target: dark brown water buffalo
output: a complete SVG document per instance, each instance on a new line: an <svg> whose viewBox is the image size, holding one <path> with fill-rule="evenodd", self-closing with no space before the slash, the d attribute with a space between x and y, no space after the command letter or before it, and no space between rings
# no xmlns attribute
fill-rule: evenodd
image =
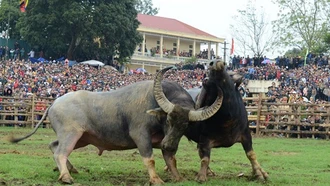
<svg viewBox="0 0 330 186"><path fill-rule="evenodd" d="M209 72L209 76L207 80L203 82L203 88L196 102L197 108L211 105L217 96L220 88L223 93L223 102L221 107L216 114L209 119L203 122L206 124L201 125L199 136L195 136L190 133L186 135L192 138L197 138L199 153L201 160L201 168L196 179L199 181L205 181L210 159L210 154L211 148L225 147L229 147L237 142L241 143L248 159L249 159L252 166L253 176L259 179L264 180L268 178L268 174L263 170L258 162L252 146L252 139L248 122L246 109L241 96L238 90L238 87L241 82L240 78L236 76L231 77L226 71L224 62L218 61L210 64Z"/></svg>
<svg viewBox="0 0 330 186"><path fill-rule="evenodd" d="M211 64L208 80L204 81L202 90L196 101L196 105L198 108L212 105L217 98L218 95L223 95L222 107L210 118L201 122L190 123L184 134L187 138L194 141L198 144L199 154L201 161L201 168L195 180L202 182L207 180L207 173L212 173L209 167L211 148L229 147L237 142L241 143L246 153L246 154L252 165L253 175L259 179L264 180L268 178L268 174L262 169L257 160L256 155L252 147L252 139L248 124L247 113L240 94L237 88L241 81L239 77L226 73L224 62L219 62L215 64ZM186 113L181 113L181 117L185 117ZM159 77L156 79L160 82L160 81ZM158 94L156 91L155 95Z"/></svg>
<svg viewBox="0 0 330 186"><path fill-rule="evenodd" d="M151 183L154 184L164 183L155 172L155 165L152 148L160 148L162 140L168 131L176 132L176 127L182 127L179 125L166 125L166 115L157 117L150 115L145 111L159 107L153 95L153 81L144 81L127 86L112 92L108 92L98 93L86 91L79 91L67 94L55 100L53 104L47 109L44 115L33 131L25 137L19 138L12 138L10 142L18 142L29 137L35 133L43 120L48 115L51 125L57 136L57 140L49 144L49 146L54 155L54 159L60 172L59 181L66 183L72 183L73 179L69 173L77 171L67 158L73 150L79 148L92 144L99 149L99 156L105 150L122 150L138 148L149 173ZM190 121L199 121L207 119L219 109L221 104L221 99L217 99L218 103L203 110L194 111L194 102L188 93L180 86L176 83L170 82L162 82L164 92L170 103L176 105L175 109L180 109L188 113ZM173 176L175 180L179 180L180 176L176 168L175 156L178 141L172 140L170 146L175 148L171 148L171 151L166 150L162 150L163 156L167 166L170 167ZM174 119L181 123L179 118Z"/></svg>

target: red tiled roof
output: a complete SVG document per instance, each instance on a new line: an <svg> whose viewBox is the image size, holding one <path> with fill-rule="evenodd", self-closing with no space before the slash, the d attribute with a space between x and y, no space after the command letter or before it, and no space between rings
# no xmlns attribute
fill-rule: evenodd
<svg viewBox="0 0 330 186"><path fill-rule="evenodd" d="M204 36L217 38L217 37L198 29L179 21L175 19L148 15L142 14L138 14L137 18L138 20L141 24L141 26L151 28L164 30L169 31L179 32L188 34Z"/></svg>

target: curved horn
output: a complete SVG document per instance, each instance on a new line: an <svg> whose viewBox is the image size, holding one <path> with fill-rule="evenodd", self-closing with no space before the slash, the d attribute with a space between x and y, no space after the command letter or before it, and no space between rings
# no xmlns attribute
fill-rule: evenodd
<svg viewBox="0 0 330 186"><path fill-rule="evenodd" d="M163 91L162 87L161 82L166 71L167 71L172 68L172 66L163 69L159 72L157 74L154 81L154 95L157 102L160 107L167 113L171 112L173 110L174 106L174 104L173 104L168 100L163 92Z"/></svg>
<svg viewBox="0 0 330 186"><path fill-rule="evenodd" d="M189 121L202 121L207 119L213 116L220 108L222 104L223 98L223 91L219 88L218 92L218 96L213 104L205 109L194 111L195 110L190 110L189 115Z"/></svg>

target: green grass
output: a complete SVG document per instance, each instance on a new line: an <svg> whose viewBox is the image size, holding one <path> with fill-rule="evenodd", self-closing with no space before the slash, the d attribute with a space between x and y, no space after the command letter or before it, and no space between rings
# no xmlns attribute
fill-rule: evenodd
<svg viewBox="0 0 330 186"><path fill-rule="evenodd" d="M240 186L249 185L272 185L276 186L283 185L311 185L315 186L320 185L329 185L330 165L328 160L329 156L329 141L324 140L306 139L299 139L275 138L253 138L253 146L257 154L257 158L263 169L269 173L270 180L265 183L251 180L251 166L240 144L236 144L230 148L213 149L211 155L211 162L210 166L217 175L213 177L209 177L208 181L201 185L234 185ZM37 133L28 139L16 144L10 144L2 138L13 132L17 137L28 133L31 129L17 129L0 127L0 185L61 185L56 181L60 173L52 171L55 166L52 154L48 148L48 144L57 138L51 129L39 129ZM95 186L114 185L145 185L148 181L148 176L147 171L143 164L140 156L136 150L118 151L105 151L101 157L97 155L97 150L94 146L90 146L74 151L70 156L70 160L78 170L80 174L71 174L75 180L75 185L91 185ZM165 164L159 149L154 150L157 172L167 185L184 185L182 186L200 185L194 181L195 175L199 169L200 163L195 143L188 142L183 136L177 155L178 167L180 173L188 180L178 183L174 183L169 174L162 170ZM237 177L239 173L244 173L244 177Z"/></svg>

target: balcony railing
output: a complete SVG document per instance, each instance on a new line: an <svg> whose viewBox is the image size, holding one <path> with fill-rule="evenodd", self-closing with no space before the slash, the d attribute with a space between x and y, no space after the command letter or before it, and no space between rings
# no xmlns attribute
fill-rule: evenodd
<svg viewBox="0 0 330 186"><path fill-rule="evenodd" d="M147 53L142 54L142 52L135 52L132 57L133 60L140 60L142 59L146 61L150 61L164 63L176 64L177 63L186 61L190 57L184 57L178 56L180 57L174 56L169 56L163 55L163 57L160 56L160 54L155 54L152 56L151 54ZM208 63L212 60L204 59L197 59L197 62L202 63Z"/></svg>

